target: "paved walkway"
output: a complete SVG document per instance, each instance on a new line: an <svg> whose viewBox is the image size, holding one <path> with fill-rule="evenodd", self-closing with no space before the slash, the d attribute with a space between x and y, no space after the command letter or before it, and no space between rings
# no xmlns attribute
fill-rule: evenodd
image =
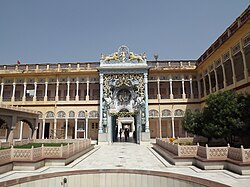
<svg viewBox="0 0 250 187"><path fill-rule="evenodd" d="M185 167L178 167L171 165L152 149L150 144L143 145L139 145L131 143L117 143L110 145L106 145L96 146L95 149L84 155L65 167L59 166L55 166L43 167L35 171L13 171L5 173L0 175L0 181L4 181L12 179L19 178L27 176L58 172L67 171L89 169L113 169L117 168L122 169L138 169L160 171L164 171L176 173L204 178L227 184L233 186L249 186L250 182L250 176L243 176L224 170L211 170L207 171L201 170L193 166Z"/></svg>

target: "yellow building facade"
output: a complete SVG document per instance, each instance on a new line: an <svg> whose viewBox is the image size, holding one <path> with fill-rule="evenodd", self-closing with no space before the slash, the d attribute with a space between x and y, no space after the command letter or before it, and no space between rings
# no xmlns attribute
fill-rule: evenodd
<svg viewBox="0 0 250 187"><path fill-rule="evenodd" d="M226 90L234 90L244 93L250 93L250 7L248 7L201 56L198 60L184 60L180 61L162 60L147 61L145 54L138 55L128 50L127 46L123 46L111 55L102 55L100 62L79 62L40 64L26 64L0 65L0 76L1 80L0 99L1 104L11 105L34 110L39 112L39 118L36 138L46 139L53 138L71 139L80 138L88 138L105 142L116 142L118 128L125 129L128 125L131 138L136 131L136 142L147 141L151 138L162 137L182 137L190 135L182 129L181 121L186 110L201 110L204 105L204 100L209 94ZM31 131L28 125L22 122L13 127L6 125L2 121L0 132L0 139L6 139L9 131L13 129L14 139L31 138Z"/></svg>

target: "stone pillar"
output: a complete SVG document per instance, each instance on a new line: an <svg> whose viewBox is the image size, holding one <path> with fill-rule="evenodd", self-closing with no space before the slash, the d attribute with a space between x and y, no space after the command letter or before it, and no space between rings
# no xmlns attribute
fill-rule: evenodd
<svg viewBox="0 0 250 187"><path fill-rule="evenodd" d="M103 119L103 75L104 74L100 73L100 101L99 116L99 133L103 133L103 127L102 123Z"/></svg>
<svg viewBox="0 0 250 187"><path fill-rule="evenodd" d="M243 48L243 44L241 39L240 44L240 50L242 54L244 69L244 76L246 80L248 77L248 72L246 62L245 52Z"/></svg>
<svg viewBox="0 0 250 187"><path fill-rule="evenodd" d="M184 77L182 77L182 98L185 99L186 98L185 89Z"/></svg>
<svg viewBox="0 0 250 187"><path fill-rule="evenodd" d="M13 89L11 101L14 102L15 100L15 96L16 84L17 83L13 82Z"/></svg>
<svg viewBox="0 0 250 187"><path fill-rule="evenodd" d="M89 77L87 77L87 88L86 92L87 90L86 97L86 101L90 100L89 99Z"/></svg>
<svg viewBox="0 0 250 187"><path fill-rule="evenodd" d="M57 120L58 119L54 118L54 135L53 136L55 140L57 137L56 138L57 134Z"/></svg>
<svg viewBox="0 0 250 187"><path fill-rule="evenodd" d="M145 132L150 132L149 129L149 118L148 103L148 96L147 98L148 94L148 77L147 73L144 73L144 83L145 91L144 89L145 94L144 92L145 98L145 117L146 119Z"/></svg>
<svg viewBox="0 0 250 187"><path fill-rule="evenodd" d="M13 134L14 136L13 132L15 129L15 127L11 127L10 131L9 132L7 142L11 142L12 144L13 140Z"/></svg>
<svg viewBox="0 0 250 187"><path fill-rule="evenodd" d="M19 140L22 140L23 130L23 121L20 121L20 127Z"/></svg>
<svg viewBox="0 0 250 187"><path fill-rule="evenodd" d="M59 79L57 78L56 88L56 92L55 101L58 101L59 99L58 92L59 94Z"/></svg>
<svg viewBox="0 0 250 187"><path fill-rule="evenodd" d="M171 117L171 120L172 124L171 122L172 130L172 138L175 138L175 130L174 132L175 126L174 121L174 117Z"/></svg>
<svg viewBox="0 0 250 187"><path fill-rule="evenodd" d="M218 82L217 72L215 67L214 71L215 75L216 87L216 93L219 89Z"/></svg>
<svg viewBox="0 0 250 187"><path fill-rule="evenodd" d="M159 101L161 99L160 86L160 80L158 76L157 83L157 97Z"/></svg>
<svg viewBox="0 0 250 187"><path fill-rule="evenodd" d="M86 134L85 138L88 138L88 112L86 110L85 117L85 121L86 119L85 123L86 127L85 129L86 133L84 134Z"/></svg>
<svg viewBox="0 0 250 187"><path fill-rule="evenodd" d="M22 101L25 102L26 100L26 92L27 84L28 83L24 82L23 87L23 94Z"/></svg>
<svg viewBox="0 0 250 187"><path fill-rule="evenodd" d="M190 84L190 96L192 100L194 98L193 89L192 84L193 86L192 81L192 77L191 75L189 80Z"/></svg>
<svg viewBox="0 0 250 187"><path fill-rule="evenodd" d="M36 139L37 131L37 126L34 130L31 138L34 140Z"/></svg>
<svg viewBox="0 0 250 187"><path fill-rule="evenodd" d="M172 77L170 77L170 99L173 99L173 90L172 81Z"/></svg>
<svg viewBox="0 0 250 187"><path fill-rule="evenodd" d="M67 92L66 101L69 101L70 99L70 94L69 96L70 92L70 78L68 76L67 85Z"/></svg>
<svg viewBox="0 0 250 187"><path fill-rule="evenodd" d="M66 118L65 121L65 139L67 139L68 129L68 118Z"/></svg>
<svg viewBox="0 0 250 187"><path fill-rule="evenodd" d="M226 75L223 61L221 64L222 65L223 79L223 86L225 89L227 85L226 84Z"/></svg>
<svg viewBox="0 0 250 187"><path fill-rule="evenodd" d="M45 88L44 97L44 101L47 101L47 97L48 87L48 82L46 80L45 84Z"/></svg>
<svg viewBox="0 0 250 187"><path fill-rule="evenodd" d="M209 86L209 93L212 93L212 89L211 80L210 72L208 72Z"/></svg>
<svg viewBox="0 0 250 187"><path fill-rule="evenodd" d="M204 96L205 98L207 94L206 91L206 83L205 76L203 74L202 76L204 89Z"/></svg>
<svg viewBox="0 0 250 187"><path fill-rule="evenodd" d="M237 81L236 80L235 71L234 62L232 57L232 53L230 49L229 51L229 55L231 63L233 76L233 84L235 85Z"/></svg>
<svg viewBox="0 0 250 187"><path fill-rule="evenodd" d="M161 110L160 103L161 99L160 88L160 80L158 76L157 83L157 89L158 95L157 93L158 103L158 110L159 108L158 116L159 114L158 118L159 132L159 138L163 137L162 136L162 132L161 117Z"/></svg>
<svg viewBox="0 0 250 187"><path fill-rule="evenodd" d="M75 118L75 133L74 131L75 135L75 139L77 139L77 123L78 121L77 120L79 119Z"/></svg>
<svg viewBox="0 0 250 187"><path fill-rule="evenodd" d="M42 128L42 139L44 139L45 131L45 119L43 119Z"/></svg>
<svg viewBox="0 0 250 187"><path fill-rule="evenodd" d="M0 98L1 103L3 99L4 83L4 82L2 82L1 85L1 89Z"/></svg>
<svg viewBox="0 0 250 187"><path fill-rule="evenodd" d="M37 89L37 82L34 82L34 92L33 101L35 102L36 101Z"/></svg>
<svg viewBox="0 0 250 187"><path fill-rule="evenodd" d="M77 76L76 81L76 93L75 100L78 101L79 101L79 79Z"/></svg>

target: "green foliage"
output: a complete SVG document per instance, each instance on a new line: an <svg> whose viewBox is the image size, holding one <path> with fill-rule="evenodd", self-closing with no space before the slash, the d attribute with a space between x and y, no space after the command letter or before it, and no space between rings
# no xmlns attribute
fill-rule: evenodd
<svg viewBox="0 0 250 187"><path fill-rule="evenodd" d="M200 130L200 125L201 127L203 123L202 118L202 113L198 112L194 112L194 113L189 110L185 113L182 123L183 127L186 131L187 131L193 134L201 135Z"/></svg>
<svg viewBox="0 0 250 187"><path fill-rule="evenodd" d="M224 138L227 142L232 143L233 137L242 134L246 134L250 129L250 95L246 95L238 94L234 92L230 91L226 91L224 92L220 92L216 94L210 94L206 100L206 105L204 109L201 113L186 112L183 122L183 126L185 130L194 134L201 135L208 138L209 140L212 138Z"/></svg>

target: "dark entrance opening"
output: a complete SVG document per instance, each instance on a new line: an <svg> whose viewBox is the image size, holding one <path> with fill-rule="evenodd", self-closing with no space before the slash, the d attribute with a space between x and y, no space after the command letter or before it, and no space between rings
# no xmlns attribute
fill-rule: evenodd
<svg viewBox="0 0 250 187"><path fill-rule="evenodd" d="M118 129L117 120L117 116L112 116L111 119L111 125L112 129L111 127L112 131L111 129L112 137L112 142L117 142L118 140Z"/></svg>
<svg viewBox="0 0 250 187"><path fill-rule="evenodd" d="M118 128L117 120L117 116L112 116L111 119L111 126L112 142L123 142L136 143L140 143L139 140L138 129L136 121L136 117L134 117L134 128L132 121L131 123L127 122L121 122L121 126L119 127Z"/></svg>
<svg viewBox="0 0 250 187"><path fill-rule="evenodd" d="M38 127L36 136L36 139L39 139L39 132L40 128L39 127L40 127L40 123L38 123Z"/></svg>
<svg viewBox="0 0 250 187"><path fill-rule="evenodd" d="M50 123L45 123L45 127L44 136L45 139L49 139L49 137L50 131L49 133L50 127Z"/></svg>

